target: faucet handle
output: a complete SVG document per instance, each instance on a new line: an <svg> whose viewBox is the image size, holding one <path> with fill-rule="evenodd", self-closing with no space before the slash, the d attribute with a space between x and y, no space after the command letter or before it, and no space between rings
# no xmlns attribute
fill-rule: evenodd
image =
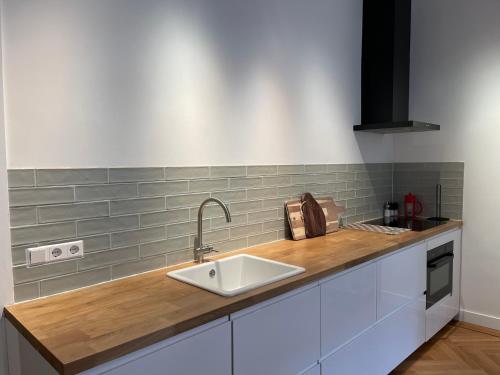
<svg viewBox="0 0 500 375"><path fill-rule="evenodd" d="M210 245L206 245L205 247L204 245L203 251L205 254L209 254L213 252L218 253L219 251L215 249L214 248L214 247Z"/></svg>
<svg viewBox="0 0 500 375"><path fill-rule="evenodd" d="M207 254L213 251L215 251L213 247L210 245L205 245L202 247L198 249L200 250L205 254Z"/></svg>
<svg viewBox="0 0 500 375"><path fill-rule="evenodd" d="M201 247L197 247L194 251L194 259L195 263L202 263L206 260L204 260L204 255L210 254L212 252L218 252L218 250L216 250L210 245L204 245Z"/></svg>

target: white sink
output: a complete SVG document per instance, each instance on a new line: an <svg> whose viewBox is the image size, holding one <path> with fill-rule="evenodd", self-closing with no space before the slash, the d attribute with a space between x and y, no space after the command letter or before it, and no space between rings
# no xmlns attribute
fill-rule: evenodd
<svg viewBox="0 0 500 375"><path fill-rule="evenodd" d="M304 268L245 254L241 254L166 273L170 277L207 290L223 296L232 296L305 272Z"/></svg>

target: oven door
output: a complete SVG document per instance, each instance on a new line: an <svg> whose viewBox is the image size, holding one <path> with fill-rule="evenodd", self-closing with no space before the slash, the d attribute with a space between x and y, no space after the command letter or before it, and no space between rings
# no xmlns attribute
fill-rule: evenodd
<svg viewBox="0 0 500 375"><path fill-rule="evenodd" d="M451 251L427 262L427 275L426 308L428 309L443 298L453 293L453 252Z"/></svg>

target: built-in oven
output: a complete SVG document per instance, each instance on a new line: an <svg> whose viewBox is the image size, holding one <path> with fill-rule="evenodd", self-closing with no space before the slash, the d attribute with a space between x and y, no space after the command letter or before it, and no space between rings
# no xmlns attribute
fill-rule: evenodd
<svg viewBox="0 0 500 375"><path fill-rule="evenodd" d="M445 297L453 293L453 262L454 254L453 241L452 241L427 251L427 279L426 302L426 308L428 309Z"/></svg>

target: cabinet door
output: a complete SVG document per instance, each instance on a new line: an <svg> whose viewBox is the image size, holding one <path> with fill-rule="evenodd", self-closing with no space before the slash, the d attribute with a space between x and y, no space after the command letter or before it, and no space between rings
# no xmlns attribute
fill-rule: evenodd
<svg viewBox="0 0 500 375"><path fill-rule="evenodd" d="M4 375L8 374L13 375L60 375L24 337L8 320L5 320L5 327L8 358L8 371L4 374L0 361L0 374Z"/></svg>
<svg viewBox="0 0 500 375"><path fill-rule="evenodd" d="M387 257L378 262L377 276L378 284L377 320L379 320L401 307L411 302L416 298L421 298L426 288L426 244L421 244L403 250Z"/></svg>
<svg viewBox="0 0 500 375"><path fill-rule="evenodd" d="M140 374L155 375L191 375L195 374L214 375L231 375L231 322L225 323L192 336L125 364L105 373L107 375L136 375Z"/></svg>
<svg viewBox="0 0 500 375"><path fill-rule="evenodd" d="M299 374L317 361L320 356L320 295L319 286L316 286L234 319L233 324L233 361L234 375L254 375L263 374L284 375Z"/></svg>
<svg viewBox="0 0 500 375"><path fill-rule="evenodd" d="M376 264L373 263L321 284L321 325L322 329L321 342L321 348L322 356L325 356L376 322Z"/></svg>
<svg viewBox="0 0 500 375"><path fill-rule="evenodd" d="M452 295L448 295L440 301L429 308L426 312L426 340L430 339L439 331L450 322L453 318L458 312L453 305Z"/></svg>
<svg viewBox="0 0 500 375"><path fill-rule="evenodd" d="M424 299L418 299L408 305L387 318L333 354L322 362L322 375L357 375L361 374L380 375L386 375L418 348L425 340L425 303Z"/></svg>
<svg viewBox="0 0 500 375"><path fill-rule="evenodd" d="M320 370L321 368L319 364L317 365L305 372L300 375L321 375L321 371Z"/></svg>

